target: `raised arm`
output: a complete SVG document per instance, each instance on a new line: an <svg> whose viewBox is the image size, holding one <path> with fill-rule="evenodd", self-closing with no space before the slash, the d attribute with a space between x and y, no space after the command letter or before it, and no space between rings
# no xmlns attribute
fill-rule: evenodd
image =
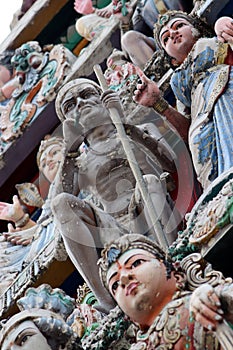
<svg viewBox="0 0 233 350"><path fill-rule="evenodd" d="M141 105L148 107L154 108L158 113L167 118L168 122L172 124L183 139L187 143L188 135L188 131L190 123L188 119L167 103L167 102L162 96L162 94L157 84L148 78L146 76L141 70L137 70L141 80L141 84L137 84L137 87L134 93L134 101Z"/></svg>

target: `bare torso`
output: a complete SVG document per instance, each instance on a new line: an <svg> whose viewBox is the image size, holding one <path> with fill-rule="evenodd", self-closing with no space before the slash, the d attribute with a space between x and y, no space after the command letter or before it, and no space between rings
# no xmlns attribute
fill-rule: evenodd
<svg viewBox="0 0 233 350"><path fill-rule="evenodd" d="M109 136L90 145L86 154L82 154L78 159L79 173L79 187L93 193L101 202L104 208L104 210L112 214L122 211L128 207L135 185L135 179L130 167L121 143L115 131L112 131ZM132 141L130 143L135 155L141 170L143 174L158 174L158 167L150 156Z"/></svg>

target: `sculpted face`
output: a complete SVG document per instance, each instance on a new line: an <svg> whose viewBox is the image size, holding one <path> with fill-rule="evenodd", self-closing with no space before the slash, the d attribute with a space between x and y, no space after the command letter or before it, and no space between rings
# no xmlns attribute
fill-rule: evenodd
<svg viewBox="0 0 233 350"><path fill-rule="evenodd" d="M80 84L80 86L75 86L67 91L64 96L61 102L61 107L62 114L66 116L66 119L69 118L76 120L82 125L85 131L92 129L105 123L106 117L109 122L109 117L108 113L106 109L102 104L99 93L93 85L87 83L85 84Z"/></svg>
<svg viewBox="0 0 233 350"><path fill-rule="evenodd" d="M52 350L48 344L46 339L32 321L25 321L15 325L12 329L8 334L4 340L1 350L30 350L34 349L47 350Z"/></svg>
<svg viewBox="0 0 233 350"><path fill-rule="evenodd" d="M175 58L179 64L183 62L192 48L196 41L198 36L198 31L194 28L192 24L185 19L176 17L171 20L162 28L159 36L160 40L162 46L170 57Z"/></svg>
<svg viewBox="0 0 233 350"><path fill-rule="evenodd" d="M40 169L51 184L54 180L60 163L62 159L61 145L52 144L45 149L41 155L40 161L40 165L39 167Z"/></svg>
<svg viewBox="0 0 233 350"><path fill-rule="evenodd" d="M158 260L154 255L142 249L131 249L122 254L119 258L109 269L107 275L107 282L110 292L120 307L133 321L138 323L142 326L149 326L164 306L170 299L174 292L175 286L175 280L172 274L171 280L166 278L166 269L163 263Z"/></svg>

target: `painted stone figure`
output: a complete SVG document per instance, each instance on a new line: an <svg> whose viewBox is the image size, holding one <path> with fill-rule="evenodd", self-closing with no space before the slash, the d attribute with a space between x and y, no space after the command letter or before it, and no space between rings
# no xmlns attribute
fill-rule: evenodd
<svg viewBox="0 0 233 350"><path fill-rule="evenodd" d="M196 25L197 19L184 13L171 11L161 16L155 27L155 39L160 48L166 52L173 64L179 66L174 73L171 80L171 86L177 99L177 107L181 114L173 110L163 99L156 83L149 81L146 77L141 75L143 84L139 84L134 97L137 102L143 105L152 106L165 116L180 131L183 137L187 137L197 177L204 189L219 175L232 166L232 147L231 136L232 125L231 121L232 97L232 74L231 70L232 62L232 52L230 44L221 42L214 38L201 38L201 26ZM153 97L150 93L153 89Z"/></svg>
<svg viewBox="0 0 233 350"><path fill-rule="evenodd" d="M57 196L53 201L52 206L57 225L64 239L68 253L74 264L94 293L99 301L104 299L101 295L103 290L99 280L92 278L98 257L98 250L102 249L103 245L114 237L119 237L125 232L133 230L150 236L157 240L158 238L148 225L150 219L147 211L143 204L139 191L115 128L112 123L106 106L115 106L123 119L123 114L118 95L112 91L105 92L100 100L101 89L97 84L87 79L77 79L68 83L60 90L56 100L56 110L61 120L67 119L63 123L63 130L66 143L66 156L62 167L61 180L64 193ZM139 129L133 125L129 125L128 130L134 152L148 184L150 193L156 206L159 219L163 227L168 244L176 238L177 217L166 198L166 187L157 178L156 163L160 161L162 168L173 164L166 156L166 149L157 147L156 141L149 137L154 146L153 149L147 146ZM92 203L76 197L81 189L92 193L100 204L99 208ZM77 149L84 139L88 150L78 157Z"/></svg>
<svg viewBox="0 0 233 350"><path fill-rule="evenodd" d="M39 169L51 183L48 197L42 208L42 212L37 222L30 219L29 215L24 213L16 195L13 199L13 204L2 202L0 204L0 219L9 221L14 223L15 227L9 223L9 233L3 233L1 237L0 271L1 271L0 288L0 294L2 295L6 289L13 283L17 275L34 259L36 254L52 240L59 241L55 227L53 223L53 218L50 206L52 197L57 194L58 188L54 181L59 166L61 162L62 156L63 139L59 137L51 137L42 141L37 156L37 161Z"/></svg>
<svg viewBox="0 0 233 350"><path fill-rule="evenodd" d="M14 350L18 349L25 350L33 349L48 350L55 350L59 349L70 350L76 350L80 349L78 336L66 322L67 318L75 308L75 301L60 289L53 289L48 285L42 285L37 288L29 288L26 293L26 295L17 302L20 312L11 317L8 321L3 324L0 333L0 346L2 350Z"/></svg>
<svg viewBox="0 0 233 350"><path fill-rule="evenodd" d="M38 42L34 41L30 41L22 45L16 49L11 61L15 71L15 76L18 80L20 84L18 88L14 90L12 97L2 112L1 119L1 140L4 148L4 143L10 142L19 136L28 124L38 115L48 102L54 100L56 93L69 71L75 56L62 45L55 45L51 50L43 51Z"/></svg>
<svg viewBox="0 0 233 350"><path fill-rule="evenodd" d="M135 325L135 341L129 349L153 349L157 348L168 349L202 349L206 348L215 349L226 349L231 348L233 339L231 329L233 300L232 279L224 280L221 274L210 269L206 274L196 256L192 262L189 257L184 263L183 267L174 265L163 251L150 240L143 236L134 234L124 236L108 245L102 252L102 257L99 261L100 275L103 283L119 306ZM221 335L219 339L218 327L224 324L228 337L227 348ZM199 263L195 267L195 260Z"/></svg>
<svg viewBox="0 0 233 350"><path fill-rule="evenodd" d="M134 64L142 68L143 68L156 50L156 46L153 37L153 27L158 18L158 15L169 10L174 10L191 11L193 5L193 1L187 0L186 1L180 0L174 0L156 1L152 0L138 1L125 1L127 2L113 0L108 6L102 9L95 10L95 14L101 17L108 18L113 15L119 19L122 33L121 42L121 47L127 58ZM124 4L125 8L122 8Z"/></svg>

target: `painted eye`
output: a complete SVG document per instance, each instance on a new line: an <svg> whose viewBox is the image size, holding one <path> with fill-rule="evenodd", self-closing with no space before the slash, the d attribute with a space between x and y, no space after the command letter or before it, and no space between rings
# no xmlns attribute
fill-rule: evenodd
<svg viewBox="0 0 233 350"><path fill-rule="evenodd" d="M64 112L69 112L71 110L75 108L75 104L72 100L72 102L70 102L66 104L64 110L66 111Z"/></svg>
<svg viewBox="0 0 233 350"><path fill-rule="evenodd" d="M184 26L186 24L184 23L178 23L176 27L178 29Z"/></svg>
<svg viewBox="0 0 233 350"><path fill-rule="evenodd" d="M132 269L135 268L140 265L144 262L146 261L142 259L138 259L134 261L131 266Z"/></svg>
<svg viewBox="0 0 233 350"><path fill-rule="evenodd" d="M115 281L112 285L112 286L111 288L113 293L114 295L119 285L119 281Z"/></svg>
<svg viewBox="0 0 233 350"><path fill-rule="evenodd" d="M22 56L26 57L29 53L30 52L26 49L23 49L22 52Z"/></svg>
<svg viewBox="0 0 233 350"><path fill-rule="evenodd" d="M19 343L20 346L24 345L27 341L29 338L30 340L31 335L25 335L25 337L24 335L20 341L20 345Z"/></svg>
<svg viewBox="0 0 233 350"><path fill-rule="evenodd" d="M169 37L168 36L163 39L163 43L165 46L168 41Z"/></svg>

